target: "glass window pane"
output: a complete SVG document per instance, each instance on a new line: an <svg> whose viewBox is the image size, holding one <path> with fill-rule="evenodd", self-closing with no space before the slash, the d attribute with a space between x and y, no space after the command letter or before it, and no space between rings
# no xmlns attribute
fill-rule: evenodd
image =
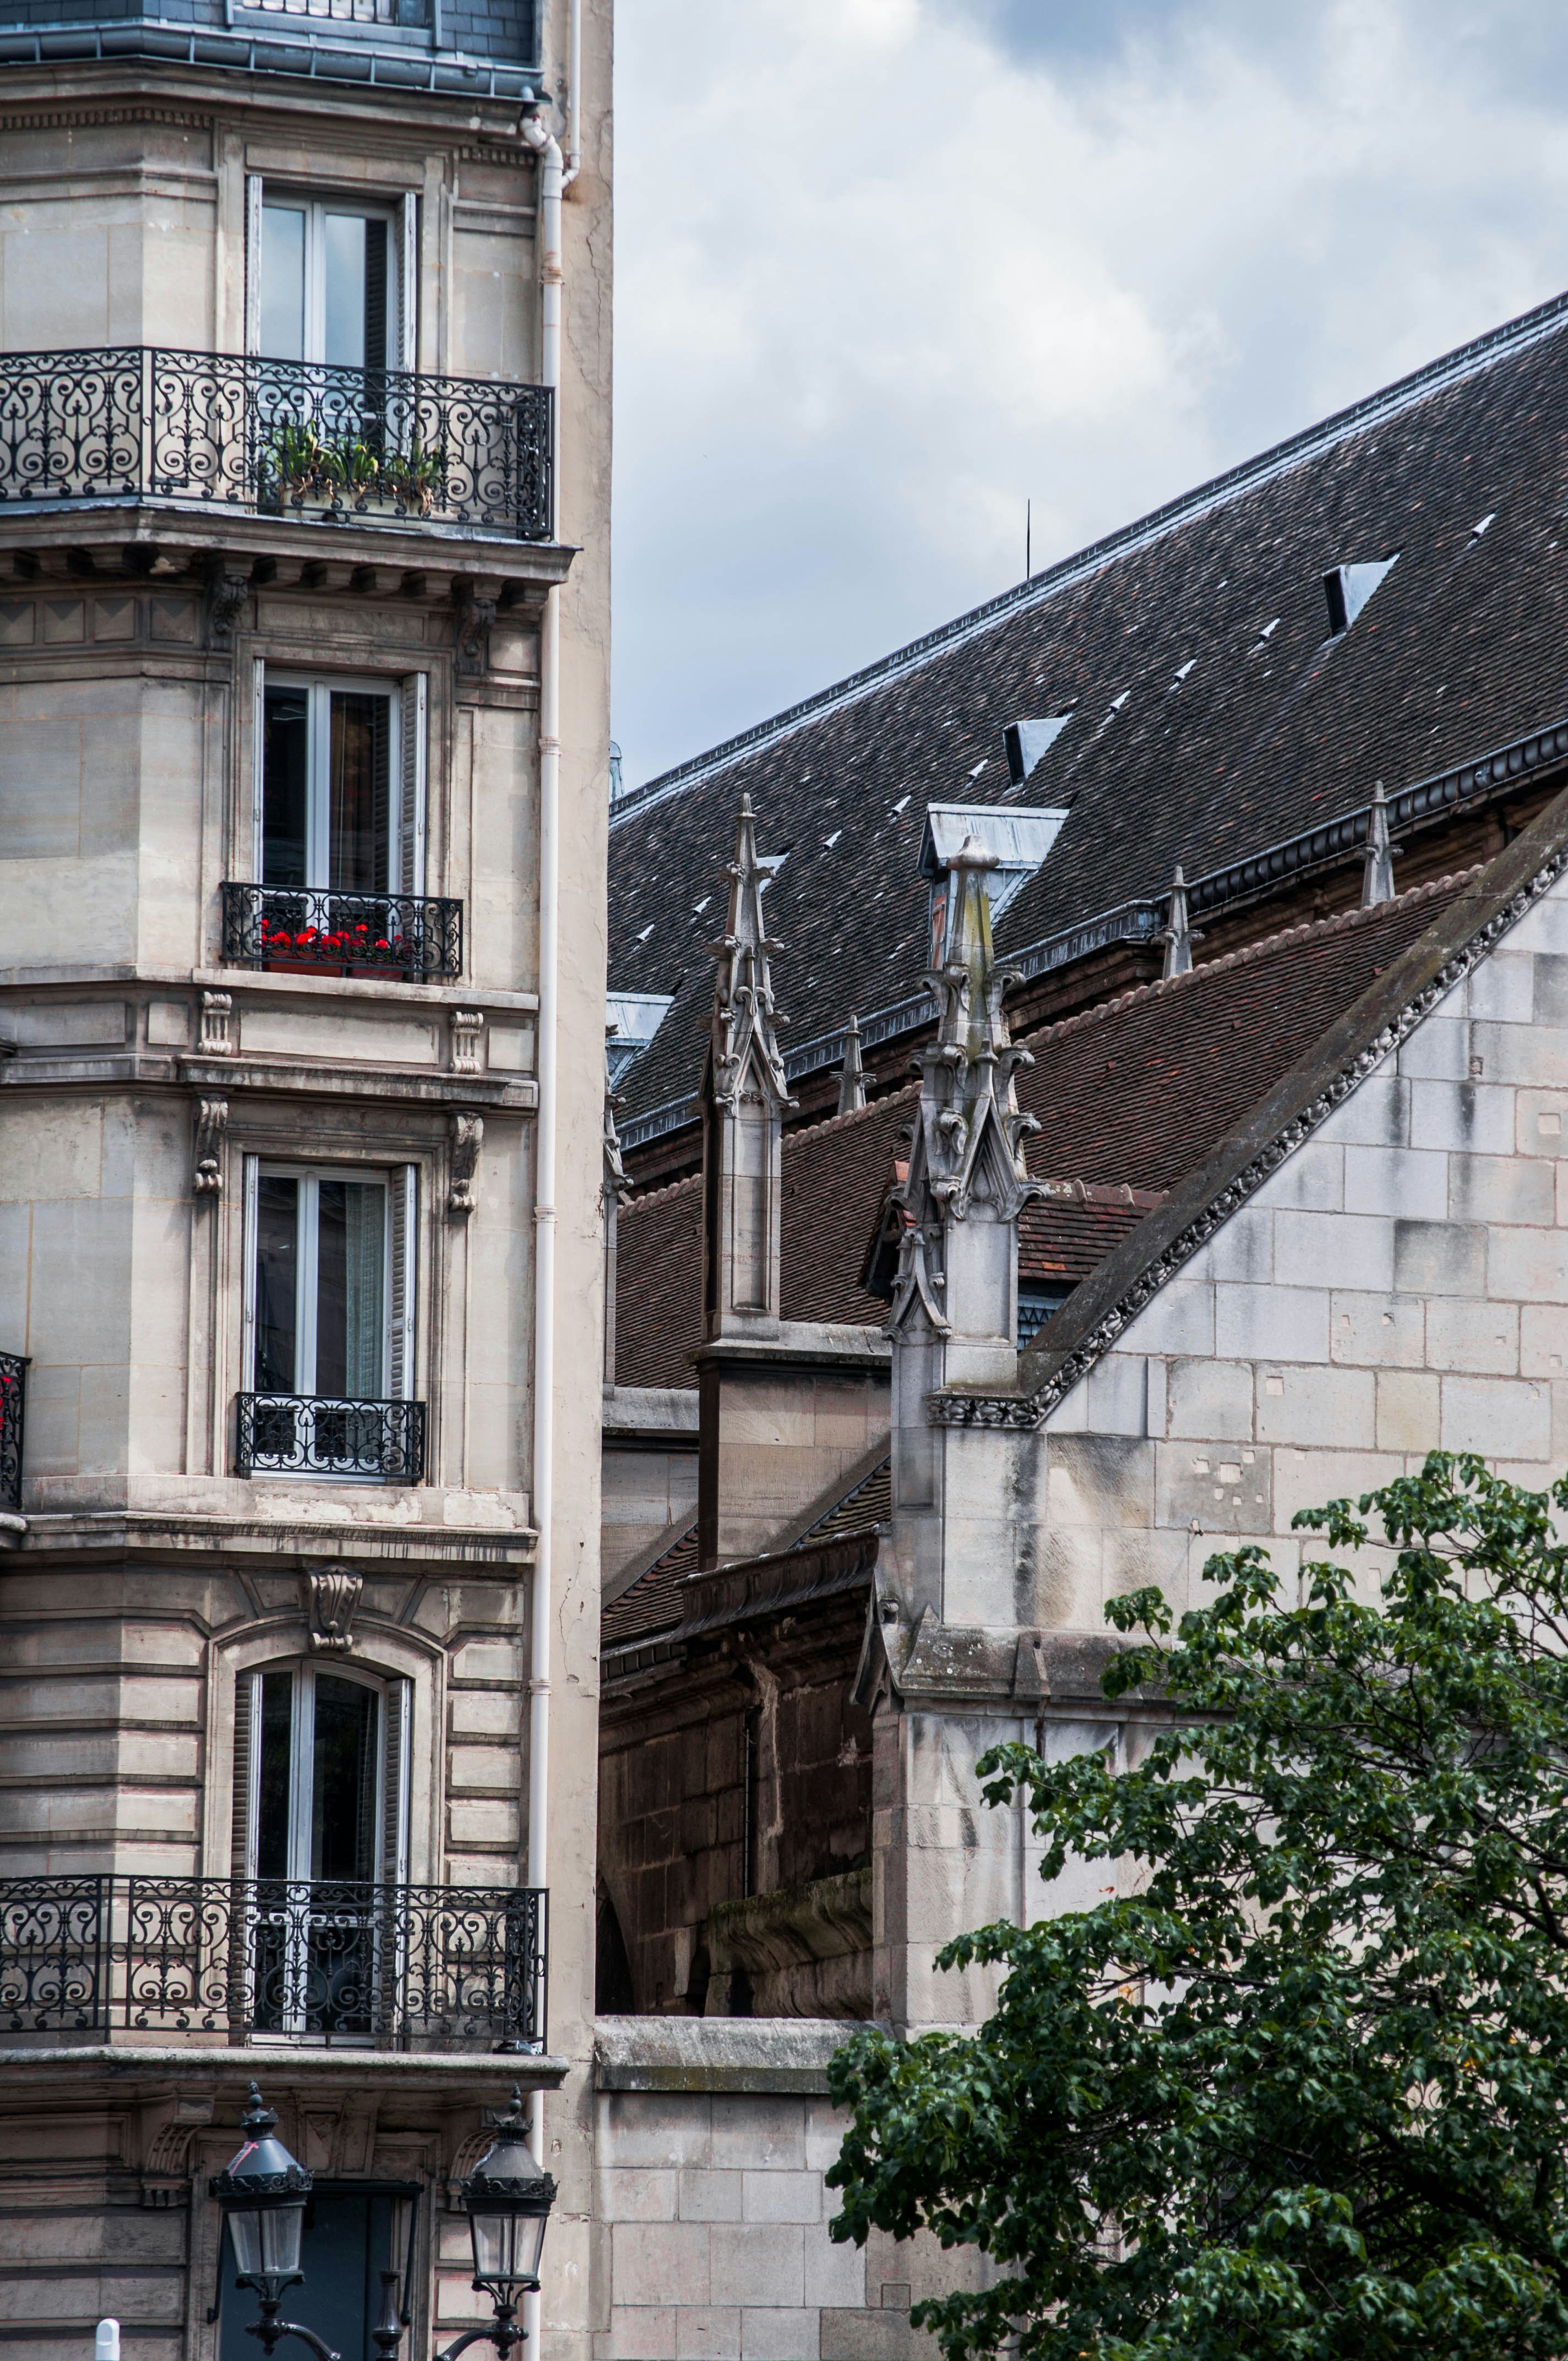
<svg viewBox="0 0 1568 2361"><path fill-rule="evenodd" d="M263 204L260 320L260 349L266 356L298 360L304 358L304 286L305 214L302 209Z"/></svg>
<svg viewBox="0 0 1568 2361"><path fill-rule="evenodd" d="M318 1673L315 1688L311 1877L327 1880L368 1880L374 1877L375 1863L378 1697L363 1685Z"/></svg>
<svg viewBox="0 0 1568 2361"><path fill-rule="evenodd" d="M258 1189L255 1391L293 1393L299 1389L296 1291L298 1269L298 1180L280 1176L262 1175Z"/></svg>
<svg viewBox="0 0 1568 2361"><path fill-rule="evenodd" d="M289 1837L294 1675L290 1671L265 1674L261 1679L262 1705L260 1717L256 1853L257 1875L261 1878L283 1878L289 1874Z"/></svg>
<svg viewBox="0 0 1568 2361"><path fill-rule="evenodd" d="M321 1183L318 1252L316 1394L351 1400L380 1399L384 1394L384 1318L386 1192L383 1185L324 1180Z"/></svg>
<svg viewBox="0 0 1568 2361"><path fill-rule="evenodd" d="M262 883L272 886L304 887L309 884L309 692L302 687L270 687L264 694Z"/></svg>
<svg viewBox="0 0 1568 2361"><path fill-rule="evenodd" d="M328 213L323 223L324 312L325 341L322 357L326 363L360 368L366 365L367 222L363 216Z"/></svg>
<svg viewBox="0 0 1568 2361"><path fill-rule="evenodd" d="M329 774L329 886L344 892L383 893L389 890L389 829L390 698L375 693L334 692L331 698Z"/></svg>

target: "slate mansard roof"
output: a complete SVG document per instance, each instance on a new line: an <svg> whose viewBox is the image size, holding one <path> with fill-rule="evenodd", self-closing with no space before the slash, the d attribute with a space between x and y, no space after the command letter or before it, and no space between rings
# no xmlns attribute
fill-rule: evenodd
<svg viewBox="0 0 1568 2361"><path fill-rule="evenodd" d="M927 801L1070 807L1048 859L999 920L998 950L1009 954L1134 900L1164 895L1176 862L1201 876L1365 804L1380 777L1391 794L1554 726L1568 713L1568 298L1561 298L1183 499L847 682L628 796L611 817L611 985L678 995L658 1035L625 1078L623 1130L696 1089L711 994L711 957L740 796L751 793L764 851L788 854L767 895L786 1052L917 992L924 959L927 889L916 870ZM1323 576L1398 555L1349 630L1331 637ZM1070 718L1022 789L1011 787L1002 737L1010 721L1068 712Z"/></svg>
<svg viewBox="0 0 1568 2361"><path fill-rule="evenodd" d="M1310 1052L1345 1012L1438 918L1469 881L1456 878L1411 891L1381 906L1301 927L1028 1036L1035 1064L1018 1074L1018 1099L1041 1126L1027 1146L1031 1170L1055 1185L1024 1213L1020 1247L1021 1275L1082 1283ZM861 1278L918 1100L913 1085L851 1114L784 1137L781 1302L784 1318L883 1324L888 1309ZM633 1201L620 1213L618 1236L617 1381L627 1386L691 1386L701 1317L700 1178L692 1177Z"/></svg>

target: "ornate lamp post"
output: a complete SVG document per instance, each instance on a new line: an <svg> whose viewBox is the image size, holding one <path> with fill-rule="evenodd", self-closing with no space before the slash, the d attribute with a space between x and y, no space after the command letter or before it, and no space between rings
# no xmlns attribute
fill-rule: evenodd
<svg viewBox="0 0 1568 2361"><path fill-rule="evenodd" d="M223 2210L238 2267L237 2286L251 2288L260 2298L261 2315L247 2330L259 2339L269 2360L280 2340L292 2337L308 2345L320 2361L340 2361L340 2356L309 2328L279 2319L284 2290L303 2281L299 2257L305 2205L313 2180L275 2136L277 2116L264 2107L257 2082L251 2081L242 2125L247 2138L225 2169L211 2179L209 2190Z"/></svg>
<svg viewBox="0 0 1568 2361"><path fill-rule="evenodd" d="M493 2119L495 2142L461 2186L469 2224L474 2267L474 2288L489 2295L496 2317L488 2327L468 2331L445 2349L437 2361L452 2361L475 2342L491 2341L502 2361L523 2341L525 2333L515 2321L521 2297L539 2288L539 2264L543 2235L557 2189L552 2177L543 2171L527 2144L527 2131L520 2089L513 2085L510 2113Z"/></svg>

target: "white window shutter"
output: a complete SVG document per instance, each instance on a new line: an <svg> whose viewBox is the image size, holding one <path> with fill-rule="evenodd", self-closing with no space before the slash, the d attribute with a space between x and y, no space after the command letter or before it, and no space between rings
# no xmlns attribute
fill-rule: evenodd
<svg viewBox="0 0 1568 2361"><path fill-rule="evenodd" d="M243 1158L243 1210L242 1240L243 1268L241 1375L240 1391L255 1391L257 1326L257 1275L259 1159L252 1154Z"/></svg>
<svg viewBox="0 0 1568 2361"><path fill-rule="evenodd" d="M398 879L399 891L420 895L425 892L425 829L428 716L428 675L422 673L408 676L401 685Z"/></svg>
<svg viewBox="0 0 1568 2361"><path fill-rule="evenodd" d="M252 726L253 832L253 878L258 883L264 882L265 753L265 663L258 657L254 664Z"/></svg>
<svg viewBox="0 0 1568 2361"><path fill-rule="evenodd" d="M409 1877L408 1846L411 1753L411 1683L403 1678L388 1681L383 1697L382 1804L382 1839L379 1875L383 1884L404 1884Z"/></svg>
<svg viewBox="0 0 1568 2361"><path fill-rule="evenodd" d="M403 194L400 203L400 250L398 283L399 326L398 342L398 365L407 372L418 369L418 197L411 192Z"/></svg>
<svg viewBox="0 0 1568 2361"><path fill-rule="evenodd" d="M245 228L245 351L249 356L260 352L263 215L263 181L260 174L247 173L245 184L246 207Z"/></svg>
<svg viewBox="0 0 1568 2361"><path fill-rule="evenodd" d="M417 1170L411 1165L394 1170L389 1192L390 1229L389 1328L389 1392L391 1399L405 1400L413 1398L415 1369L415 1344Z"/></svg>

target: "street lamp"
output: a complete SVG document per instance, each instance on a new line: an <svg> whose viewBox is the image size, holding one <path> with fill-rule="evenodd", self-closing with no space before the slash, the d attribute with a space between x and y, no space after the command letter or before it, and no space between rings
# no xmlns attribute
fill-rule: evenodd
<svg viewBox="0 0 1568 2361"><path fill-rule="evenodd" d="M258 2084L251 2081L242 2125L246 2139L225 2169L210 2180L210 2192L223 2209L238 2268L236 2286L251 2288L260 2298L261 2318L248 2326L270 2358L280 2341L289 2336L307 2344L321 2361L340 2361L340 2356L308 2327L279 2320L284 2290L303 2281L300 2255L305 2205L313 2180L275 2136L278 2118L263 2105Z"/></svg>
<svg viewBox="0 0 1568 2361"><path fill-rule="evenodd" d="M543 2235L557 2188L552 2177L543 2171L529 2147L520 2089L514 2084L509 2114L490 2118L497 2136L461 2189L468 2219L474 2266L474 2288L489 2295L496 2314L490 2326L467 2332L439 2355L438 2361L452 2361L475 2342L489 2340L503 2361L525 2337L515 2318L520 2297L539 2288L539 2265Z"/></svg>

